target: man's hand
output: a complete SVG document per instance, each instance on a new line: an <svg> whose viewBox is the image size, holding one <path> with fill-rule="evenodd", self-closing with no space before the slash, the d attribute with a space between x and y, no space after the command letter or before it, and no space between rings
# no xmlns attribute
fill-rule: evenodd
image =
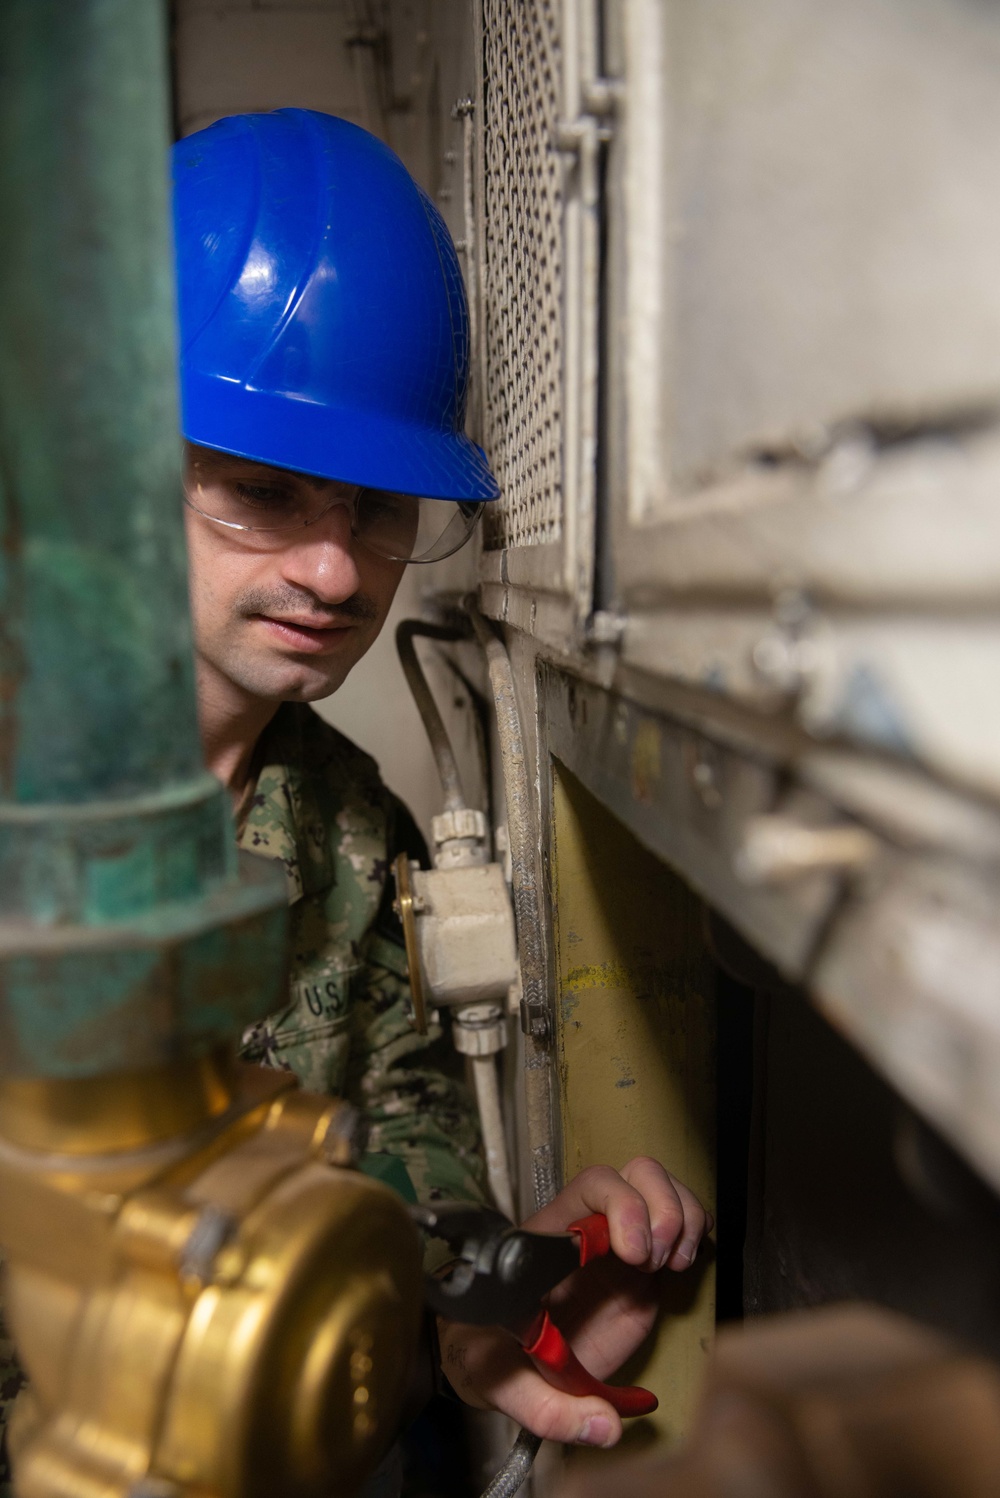
<svg viewBox="0 0 1000 1498"><path fill-rule="evenodd" d="M618 1172L608 1167L592 1167L580 1173L553 1201L523 1224L529 1231L558 1232L595 1211L608 1216L613 1257L593 1262L554 1291L549 1300L561 1330L588 1371L604 1380L638 1348L653 1324L658 1300L655 1273L661 1269L684 1270L693 1263L700 1241L713 1223L692 1193L653 1159L638 1156ZM600 1397L577 1397L557 1391L537 1371L509 1332L439 1321L443 1369L454 1390L471 1406L498 1409L543 1438L608 1447L618 1442L622 1430L620 1416Z"/></svg>

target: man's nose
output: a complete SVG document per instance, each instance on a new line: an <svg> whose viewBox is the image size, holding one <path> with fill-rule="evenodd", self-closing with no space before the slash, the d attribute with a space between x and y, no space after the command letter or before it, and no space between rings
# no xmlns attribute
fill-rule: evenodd
<svg viewBox="0 0 1000 1498"><path fill-rule="evenodd" d="M285 581L306 588L322 601L332 604L343 602L359 591L361 580L355 557L356 543L351 531L352 511L350 505L338 502L312 523L295 533L284 553L282 571Z"/></svg>

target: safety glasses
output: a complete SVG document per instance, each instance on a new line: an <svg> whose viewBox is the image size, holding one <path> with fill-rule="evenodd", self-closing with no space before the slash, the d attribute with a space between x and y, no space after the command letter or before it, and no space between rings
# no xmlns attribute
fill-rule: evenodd
<svg viewBox="0 0 1000 1498"><path fill-rule="evenodd" d="M194 459L187 462L184 499L196 513L231 530L250 533L262 540L271 536L278 545L290 532L310 526L339 505L349 509L352 536L367 549L390 560L409 563L431 563L453 554L469 540L485 505L481 502L442 500L318 480L281 470L261 469L247 464L246 471L219 469Z"/></svg>

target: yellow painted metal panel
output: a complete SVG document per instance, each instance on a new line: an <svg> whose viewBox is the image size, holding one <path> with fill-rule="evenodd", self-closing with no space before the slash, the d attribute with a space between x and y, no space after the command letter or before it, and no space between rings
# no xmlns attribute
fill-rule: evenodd
<svg viewBox="0 0 1000 1498"><path fill-rule="evenodd" d="M685 884L641 845L566 769L555 763L553 793L553 882L558 970L558 1041L565 1178L590 1165L604 1163L619 1168L635 1155L651 1155L688 1184L711 1211L715 1206L714 1083L715 1000L712 966L704 943L701 904ZM628 1380L642 1382L659 1395L660 1407L641 1430L631 1425L628 1439L671 1443L687 1430L715 1327L714 1265L708 1248L687 1274L663 1273L662 1311L655 1334L628 1367Z"/></svg>

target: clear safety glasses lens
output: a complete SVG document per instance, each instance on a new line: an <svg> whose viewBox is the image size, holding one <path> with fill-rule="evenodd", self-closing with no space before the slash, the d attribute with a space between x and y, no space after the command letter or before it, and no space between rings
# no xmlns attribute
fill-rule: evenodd
<svg viewBox="0 0 1000 1498"><path fill-rule="evenodd" d="M430 563L453 554L468 540L484 507L483 503L433 499L373 489L344 489L333 497L291 475L287 481L276 478L256 482L203 477L190 472L184 489L187 505L205 517L234 530L275 535L311 525L338 504L351 511L351 530L356 539L369 549L393 561Z"/></svg>
<svg viewBox="0 0 1000 1498"><path fill-rule="evenodd" d="M441 560L457 551L468 541L483 510L483 503L433 499L367 489L358 493L352 530L359 541L382 556L399 561L425 563Z"/></svg>

